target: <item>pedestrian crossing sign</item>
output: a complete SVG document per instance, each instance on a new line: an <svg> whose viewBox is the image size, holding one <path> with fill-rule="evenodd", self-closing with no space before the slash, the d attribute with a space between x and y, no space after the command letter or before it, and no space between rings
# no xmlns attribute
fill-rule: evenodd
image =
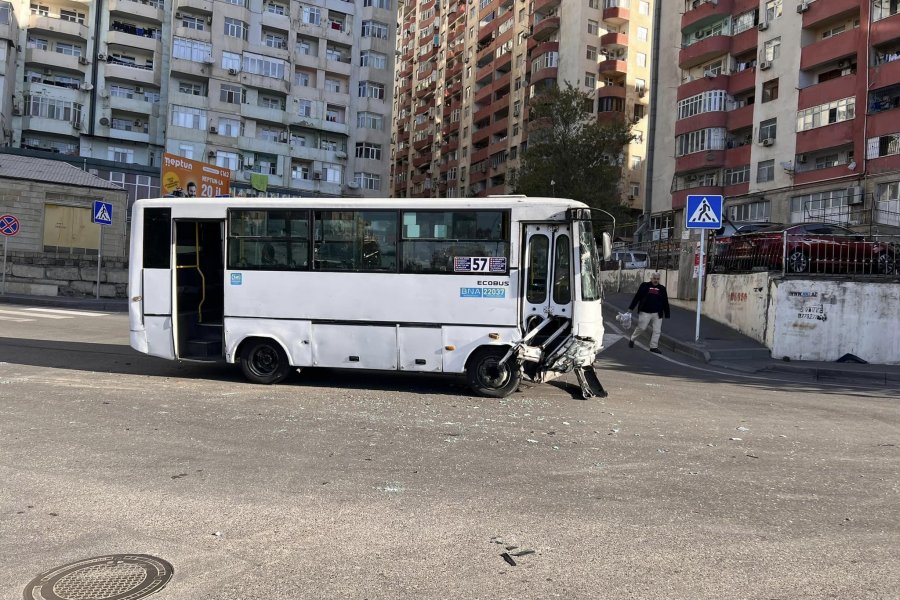
<svg viewBox="0 0 900 600"><path fill-rule="evenodd" d="M112 220L113 208L112 204L100 201L95 201L93 204L92 217L92 222L101 225L112 225Z"/></svg>
<svg viewBox="0 0 900 600"><path fill-rule="evenodd" d="M686 229L717 229L722 226L723 196L719 195L688 195L685 213L686 217Z"/></svg>

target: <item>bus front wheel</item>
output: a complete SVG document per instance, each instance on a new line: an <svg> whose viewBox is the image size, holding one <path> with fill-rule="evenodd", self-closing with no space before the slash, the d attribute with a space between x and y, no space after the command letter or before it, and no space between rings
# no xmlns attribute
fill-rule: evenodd
<svg viewBox="0 0 900 600"><path fill-rule="evenodd" d="M467 375L469 386L475 393L485 397L504 398L517 390L522 378L521 370L515 360L511 358L504 363L500 362L507 352L507 347L492 347L488 346L476 350L469 360L467 367Z"/></svg>
<svg viewBox="0 0 900 600"><path fill-rule="evenodd" d="M279 344L272 340L264 339L255 339L247 342L241 352L241 368L246 378L252 382L262 384L274 384L282 381L289 375L290 367L286 354Z"/></svg>

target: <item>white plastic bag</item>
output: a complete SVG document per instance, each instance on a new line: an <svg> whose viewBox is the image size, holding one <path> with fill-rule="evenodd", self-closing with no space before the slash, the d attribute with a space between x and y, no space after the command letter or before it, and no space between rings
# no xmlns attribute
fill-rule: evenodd
<svg viewBox="0 0 900 600"><path fill-rule="evenodd" d="M620 325L623 330L627 330L631 329L632 325L632 314L629 312L625 312L623 313L619 313L616 317L616 319Z"/></svg>

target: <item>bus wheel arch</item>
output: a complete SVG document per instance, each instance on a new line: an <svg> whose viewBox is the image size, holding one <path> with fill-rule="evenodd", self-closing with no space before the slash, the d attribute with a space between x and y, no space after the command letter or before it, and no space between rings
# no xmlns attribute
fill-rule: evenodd
<svg viewBox="0 0 900 600"><path fill-rule="evenodd" d="M291 367L287 352L280 342L274 339L266 337L246 337L238 346L235 355L239 362L244 376L253 383L270 385L282 382L290 373Z"/></svg>
<svg viewBox="0 0 900 600"><path fill-rule="evenodd" d="M474 350L467 359L465 369L468 382L472 391L479 395L494 398L504 398L517 390L522 378L522 371L515 358L511 357L506 363L500 364L501 360L509 350L509 345L483 345Z"/></svg>

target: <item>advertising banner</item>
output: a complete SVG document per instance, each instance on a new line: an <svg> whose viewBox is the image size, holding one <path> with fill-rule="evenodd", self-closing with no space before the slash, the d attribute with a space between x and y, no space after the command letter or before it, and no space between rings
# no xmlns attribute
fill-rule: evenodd
<svg viewBox="0 0 900 600"><path fill-rule="evenodd" d="M163 196L174 195L188 197L213 197L230 195L230 188L231 170L189 159L164 152L161 173L161 192Z"/></svg>

